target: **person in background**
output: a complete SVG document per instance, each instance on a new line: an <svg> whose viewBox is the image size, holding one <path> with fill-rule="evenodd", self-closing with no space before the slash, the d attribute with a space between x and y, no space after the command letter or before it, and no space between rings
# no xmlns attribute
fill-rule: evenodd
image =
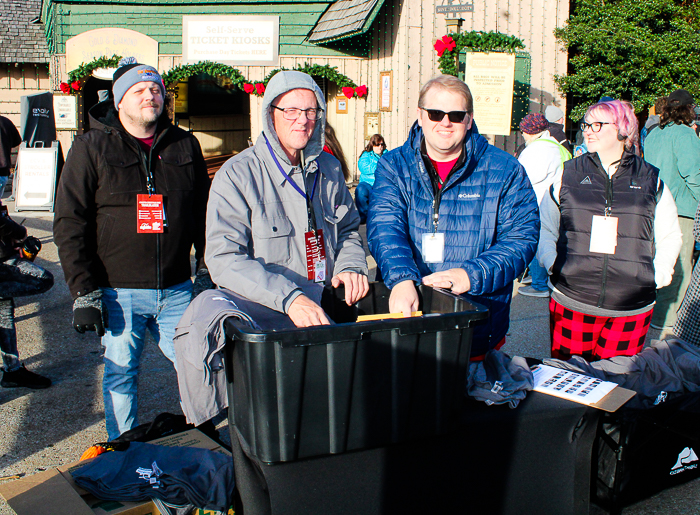
<svg viewBox="0 0 700 515"><path fill-rule="evenodd" d="M385 139L379 134L374 134L370 139L358 161L358 167L360 171L360 179L355 192L355 200L362 223L366 223L371 191L375 181L375 172L380 158L386 149Z"/></svg>
<svg viewBox="0 0 700 515"><path fill-rule="evenodd" d="M518 158L519 162L524 166L533 188L539 205L551 185L557 180L561 180L564 162L572 158L570 152L559 143L549 132L551 125L541 113L529 113L519 124L526 146ZM547 271L540 265L535 257L529 265L531 284L526 286L522 286L517 290L520 295L547 298L550 294L547 281L548 277Z"/></svg>
<svg viewBox="0 0 700 515"><path fill-rule="evenodd" d="M196 273L194 292L212 285L204 261L206 206L210 183L200 145L193 135L173 125L164 109L165 91L161 77L156 69L128 57L122 59L113 77L113 99L96 104L90 111L90 130L74 139L57 190L54 235L67 284L73 297L73 326L78 332L93 331L103 337L104 357L103 391L107 432L111 441L138 424L137 395L141 356L148 330L165 356L175 365L174 331L193 296L191 252L195 248Z"/></svg>
<svg viewBox="0 0 700 515"><path fill-rule="evenodd" d="M649 110L649 115L645 124L645 125L640 132L640 143L643 156L644 153L644 147L646 138L651 131L659 127L660 121L660 114L666 102L667 97L661 97L656 99L655 104Z"/></svg>
<svg viewBox="0 0 700 515"><path fill-rule="evenodd" d="M677 319L673 327L673 334L687 342L700 347L700 266L695 262L690 283L687 289L682 303L677 314ZM693 236L696 242L700 244L700 203L694 221L693 232Z"/></svg>
<svg viewBox="0 0 700 515"><path fill-rule="evenodd" d="M343 175L346 183L350 182L352 179L351 175L342 147L337 139L335 131L331 125L327 123L325 127L325 142L323 150L336 158L340 162Z"/></svg>
<svg viewBox="0 0 700 515"><path fill-rule="evenodd" d="M515 158L488 143L479 133L473 118L473 100L469 87L455 76L441 75L429 81L421 88L416 112L418 119L411 129L407 141L400 147L386 153L378 163L367 222L369 248L391 292L389 300L390 311L408 316L419 308L417 284L446 289L486 306L490 312L489 321L474 327L471 355L473 360L482 359L489 350L500 347L505 343L514 281L536 254L539 223L536 197L525 171Z"/></svg>
<svg viewBox="0 0 700 515"><path fill-rule="evenodd" d="M549 125L548 129L551 137L561 145L571 154L573 153L573 149L566 136L564 128L565 122L565 116L563 111L558 106L550 105L545 109L545 113L544 115Z"/></svg>
<svg viewBox="0 0 700 515"><path fill-rule="evenodd" d="M681 245L681 236L675 204L669 188L659 179L659 170L636 155L638 139L637 119L630 103L614 100L595 104L588 109L581 126L589 153L565 162L562 178L553 184L541 204L541 232L537 258L550 275L551 297L549 307L553 357L565 360L577 354L590 361L637 354L643 347L651 320L657 289L670 283L674 264Z"/></svg>
<svg viewBox="0 0 700 515"><path fill-rule="evenodd" d="M32 262L41 246L37 238L28 237L26 228L11 219L4 205L0 205L0 351L3 374L0 384L4 388L24 387L35 389L42 389L51 386L51 380L26 369L19 359L14 312L14 298L44 293L53 286L54 280L51 273Z"/></svg>
<svg viewBox="0 0 700 515"><path fill-rule="evenodd" d="M11 170L11 150L21 144L21 137L14 124L6 117L0 115L0 197L1 197L10 174Z"/></svg>
<svg viewBox="0 0 700 515"><path fill-rule="evenodd" d="M691 126L695 118L693 97L685 90L680 89L671 93L661 111L659 128L648 133L645 143L645 160L659 169L659 175L672 194L676 204L683 241L672 281L669 285L658 292L657 300L651 326L664 332L670 332L676 320L676 313L682 302L691 277L694 242L692 235L693 221L700 198L700 140Z"/></svg>

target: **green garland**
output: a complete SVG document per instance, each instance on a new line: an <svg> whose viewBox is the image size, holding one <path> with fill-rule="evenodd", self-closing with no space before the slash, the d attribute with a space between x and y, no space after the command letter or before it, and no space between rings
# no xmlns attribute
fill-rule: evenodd
<svg viewBox="0 0 700 515"><path fill-rule="evenodd" d="M225 77L232 81L233 86L243 90L244 84L248 82L238 69L232 67L224 64L216 63L209 61L202 61L195 64L190 64L180 65L170 70L162 75L163 82L168 90L174 89L178 82L185 81L191 76L201 74L208 74L212 76Z"/></svg>
<svg viewBox="0 0 700 515"><path fill-rule="evenodd" d="M438 60L439 68L443 74L458 76L458 71L457 57L462 49L466 49L473 52L500 52L513 53L520 49L525 48L524 42L519 38L496 32L492 32L472 31L473 32L453 33L448 34L454 41L456 45L453 50L445 50Z"/></svg>
<svg viewBox="0 0 700 515"><path fill-rule="evenodd" d="M88 63L84 63L76 69L69 72L68 74L70 83L78 81L82 81L91 75L94 70L100 68L116 68L121 58L122 57L115 54L111 57L104 56L99 58L96 58L92 61Z"/></svg>
<svg viewBox="0 0 700 515"><path fill-rule="evenodd" d="M252 83L237 69L227 65L208 61L204 61L194 64L188 64L180 65L162 74L162 79L167 90L174 91L177 84L182 81L186 81L191 76L201 74L228 78L231 82L231 88L235 87L247 93L262 96L265 88L270 79L279 71L288 70L284 67L273 70L260 82ZM92 73L97 68L117 67L121 57L114 54L111 58L104 56L83 64L78 68L69 72L69 83L61 83L61 89L66 93L79 91L83 83ZM336 84L341 88L346 87L356 88L356 84L348 77L338 72L337 68L326 65L310 64L306 63L293 69L314 76L323 77Z"/></svg>
<svg viewBox="0 0 700 515"><path fill-rule="evenodd" d="M322 65L305 63L304 65L299 65L293 70L302 72L312 76L323 77L336 84L341 88L344 87L358 87L351 79L337 71L337 67L332 67L329 65ZM281 71L289 71L285 68L280 68L271 71L264 79L262 83L266 86L270 79L277 73Z"/></svg>

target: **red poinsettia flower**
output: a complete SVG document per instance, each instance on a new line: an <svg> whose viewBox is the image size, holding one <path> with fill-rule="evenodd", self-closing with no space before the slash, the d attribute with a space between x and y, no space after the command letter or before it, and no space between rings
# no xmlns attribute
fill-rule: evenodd
<svg viewBox="0 0 700 515"><path fill-rule="evenodd" d="M344 96L349 99L350 98L351 98L354 96L355 92L354 88L350 87L343 87L342 90Z"/></svg>
<svg viewBox="0 0 700 515"><path fill-rule="evenodd" d="M70 93L70 91L71 89L69 84L65 82L61 82L60 87L61 91L66 94Z"/></svg>
<svg viewBox="0 0 700 515"><path fill-rule="evenodd" d="M76 80L70 84L71 88L75 91L79 91L81 86L81 85L80 81Z"/></svg>
<svg viewBox="0 0 700 515"><path fill-rule="evenodd" d="M265 91L265 87L263 83L256 83L255 85L256 93L259 95L263 95Z"/></svg>
<svg viewBox="0 0 700 515"><path fill-rule="evenodd" d="M243 89L246 93L251 94L255 90L255 86L253 84L249 83L245 83L243 86Z"/></svg>
<svg viewBox="0 0 700 515"><path fill-rule="evenodd" d="M363 97L367 95L368 90L366 85L362 85L355 88L355 92L359 98Z"/></svg>

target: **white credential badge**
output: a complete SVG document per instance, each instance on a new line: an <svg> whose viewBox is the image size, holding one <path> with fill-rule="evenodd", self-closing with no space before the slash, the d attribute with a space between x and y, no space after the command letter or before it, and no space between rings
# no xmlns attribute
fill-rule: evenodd
<svg viewBox="0 0 700 515"><path fill-rule="evenodd" d="M422 255L425 263L440 263L444 262L444 248L445 244L444 233L438 232L425 234L422 235Z"/></svg>
<svg viewBox="0 0 700 515"><path fill-rule="evenodd" d="M617 234L618 221L617 217L604 216L594 215L592 221L590 241L589 251L594 253L611 254L615 254L617 243L618 232Z"/></svg>

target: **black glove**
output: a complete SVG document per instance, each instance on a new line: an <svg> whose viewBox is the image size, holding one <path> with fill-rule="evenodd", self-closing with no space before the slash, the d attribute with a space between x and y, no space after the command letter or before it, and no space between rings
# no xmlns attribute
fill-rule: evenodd
<svg viewBox="0 0 700 515"><path fill-rule="evenodd" d="M192 299L196 298L200 293L209 289L215 289L216 287L212 281L209 273L207 267L203 267L196 271L195 278L193 288Z"/></svg>
<svg viewBox="0 0 700 515"><path fill-rule="evenodd" d="M96 331L98 337L105 335L106 319L106 310L102 301L102 294L101 290L95 290L83 296L79 297L74 301L73 312L73 327L81 334L86 331Z"/></svg>

